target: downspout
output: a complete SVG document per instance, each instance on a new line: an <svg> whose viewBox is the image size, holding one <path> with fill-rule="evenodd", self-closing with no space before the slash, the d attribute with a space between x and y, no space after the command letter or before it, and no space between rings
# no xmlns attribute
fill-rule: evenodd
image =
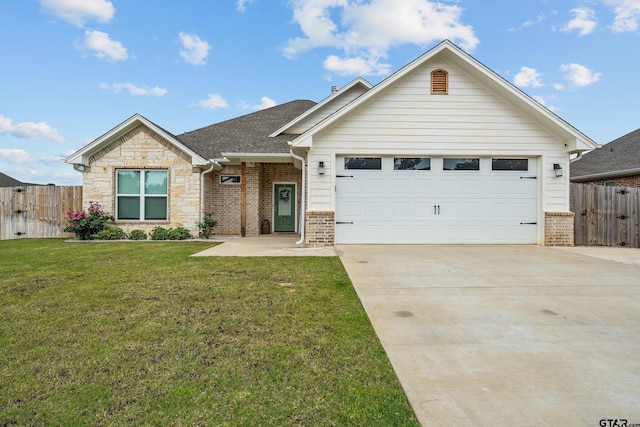
<svg viewBox="0 0 640 427"><path fill-rule="evenodd" d="M304 244L305 238L305 224L306 212L305 208L306 204L306 199L305 195L306 191L305 176L306 163L304 158L295 154L293 151L293 148L290 148L290 153L293 158L301 161L302 165L302 170L301 177L302 175L301 198L300 221L299 227L301 238L300 240L296 242L296 245L300 245Z"/></svg>
<svg viewBox="0 0 640 427"><path fill-rule="evenodd" d="M210 167L206 170L201 173L200 178L200 208L201 206L200 213L200 222L203 220L204 216L204 199L205 195L204 188L205 187L204 182L204 175L208 174L208 173L212 172L216 164L215 162L212 162Z"/></svg>

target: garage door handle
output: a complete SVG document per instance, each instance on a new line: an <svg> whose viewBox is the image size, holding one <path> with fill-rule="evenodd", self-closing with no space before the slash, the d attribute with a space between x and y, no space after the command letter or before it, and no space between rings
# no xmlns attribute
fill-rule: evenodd
<svg viewBox="0 0 640 427"><path fill-rule="evenodd" d="M345 221L336 221L337 226L339 224L353 224L353 222Z"/></svg>
<svg viewBox="0 0 640 427"><path fill-rule="evenodd" d="M520 225L537 225L537 222L521 222Z"/></svg>
<svg viewBox="0 0 640 427"><path fill-rule="evenodd" d="M440 215L440 205L434 205L434 215Z"/></svg>
<svg viewBox="0 0 640 427"><path fill-rule="evenodd" d="M537 177L525 177L521 176L520 179L537 179Z"/></svg>

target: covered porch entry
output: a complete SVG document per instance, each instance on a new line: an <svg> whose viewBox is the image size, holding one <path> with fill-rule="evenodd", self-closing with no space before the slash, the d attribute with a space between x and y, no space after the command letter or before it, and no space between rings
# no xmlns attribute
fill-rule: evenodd
<svg viewBox="0 0 640 427"><path fill-rule="evenodd" d="M292 156L281 156L277 158L264 159L255 155L252 162L248 157L225 165L222 170L212 172L206 186L208 191L205 200L205 212L214 212L214 217L218 220L217 235L246 237L277 233L299 233L301 205L301 172L300 165L295 165Z"/></svg>

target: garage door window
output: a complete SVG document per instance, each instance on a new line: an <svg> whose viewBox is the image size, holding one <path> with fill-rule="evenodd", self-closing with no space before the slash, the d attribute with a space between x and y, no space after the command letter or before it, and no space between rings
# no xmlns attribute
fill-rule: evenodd
<svg viewBox="0 0 640 427"><path fill-rule="evenodd" d="M411 171L415 171L419 170L426 171L430 170L431 160L430 158L394 158L394 170Z"/></svg>
<svg viewBox="0 0 640 427"><path fill-rule="evenodd" d="M528 159L492 159L492 171L528 171Z"/></svg>
<svg viewBox="0 0 640 427"><path fill-rule="evenodd" d="M476 171L480 170L480 165L479 158L443 158L443 170L448 171Z"/></svg>
<svg viewBox="0 0 640 427"><path fill-rule="evenodd" d="M345 157L344 164L344 170L382 170L382 159L379 157Z"/></svg>

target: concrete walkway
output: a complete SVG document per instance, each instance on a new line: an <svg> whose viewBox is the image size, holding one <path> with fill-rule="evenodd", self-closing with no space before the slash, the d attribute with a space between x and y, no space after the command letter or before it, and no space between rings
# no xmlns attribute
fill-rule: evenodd
<svg viewBox="0 0 640 427"><path fill-rule="evenodd" d="M296 234L270 234L256 237L228 237L221 244L193 255L194 256L299 256L337 256L334 247L310 248L297 246L296 243L301 237Z"/></svg>
<svg viewBox="0 0 640 427"><path fill-rule="evenodd" d="M601 419L627 419L629 424L640 423L640 250L622 249L620 263L604 259L619 257L611 248L553 248L533 246L355 246L339 246L337 250L415 412L422 425L525 426L599 426Z"/></svg>

